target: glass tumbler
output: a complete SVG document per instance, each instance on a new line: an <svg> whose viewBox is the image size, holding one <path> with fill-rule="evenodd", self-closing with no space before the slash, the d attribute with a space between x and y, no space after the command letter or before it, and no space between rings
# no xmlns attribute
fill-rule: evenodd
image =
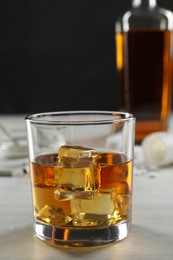
<svg viewBox="0 0 173 260"><path fill-rule="evenodd" d="M61 246L82 247L102 245L122 240L127 236L131 226L132 194L132 180L133 158L135 123L135 118L130 113L103 111L69 111L64 112L58 112L34 114L26 117L28 140L31 182L33 203L34 225L36 235L41 239L48 243Z"/></svg>

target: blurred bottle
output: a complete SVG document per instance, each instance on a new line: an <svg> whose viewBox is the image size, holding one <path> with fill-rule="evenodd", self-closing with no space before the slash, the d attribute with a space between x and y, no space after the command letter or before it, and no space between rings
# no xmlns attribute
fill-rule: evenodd
<svg viewBox="0 0 173 260"><path fill-rule="evenodd" d="M136 142L141 142L146 135L156 131L166 131L168 127L169 118L171 107L172 73L172 55L173 57L172 47L173 15L171 11L158 7L156 0L132 0L132 7L117 21L115 26L116 32L115 38L116 40L116 59L120 85L121 100L120 109L126 111L133 113L137 117L136 130Z"/></svg>

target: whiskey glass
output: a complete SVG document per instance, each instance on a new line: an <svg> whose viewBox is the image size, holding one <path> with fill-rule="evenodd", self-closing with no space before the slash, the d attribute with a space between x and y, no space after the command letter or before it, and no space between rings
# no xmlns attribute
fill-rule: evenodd
<svg viewBox="0 0 173 260"><path fill-rule="evenodd" d="M59 246L74 247L86 247L103 245L119 241L123 239L128 235L131 225L132 197L132 183L135 118L131 114L123 112L99 111L66 111L62 112L52 112L36 114L27 116L26 119L29 153L31 185L32 189L34 224L35 232L38 237L48 243Z"/></svg>

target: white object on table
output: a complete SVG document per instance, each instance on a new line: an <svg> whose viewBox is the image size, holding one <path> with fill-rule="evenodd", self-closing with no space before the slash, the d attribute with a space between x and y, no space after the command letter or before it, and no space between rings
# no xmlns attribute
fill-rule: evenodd
<svg viewBox="0 0 173 260"><path fill-rule="evenodd" d="M0 118L0 176L21 175L22 175L22 170L24 166L28 163L28 154L27 139L26 130L25 119L25 115L1 115Z"/></svg>

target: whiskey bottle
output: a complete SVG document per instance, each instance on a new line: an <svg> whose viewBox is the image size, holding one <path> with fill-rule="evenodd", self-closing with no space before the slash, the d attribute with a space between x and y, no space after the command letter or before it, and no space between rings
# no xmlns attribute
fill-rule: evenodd
<svg viewBox="0 0 173 260"><path fill-rule="evenodd" d="M116 63L120 88L120 110L130 112L136 116L136 143L140 143L146 135L150 134L157 131L167 131L168 127L169 119L171 108L172 74L172 62L173 52L172 48L173 44L172 38L173 24L173 13L170 11L158 6L156 0L133 0L131 8L123 15L118 19L115 25L116 57Z"/></svg>

